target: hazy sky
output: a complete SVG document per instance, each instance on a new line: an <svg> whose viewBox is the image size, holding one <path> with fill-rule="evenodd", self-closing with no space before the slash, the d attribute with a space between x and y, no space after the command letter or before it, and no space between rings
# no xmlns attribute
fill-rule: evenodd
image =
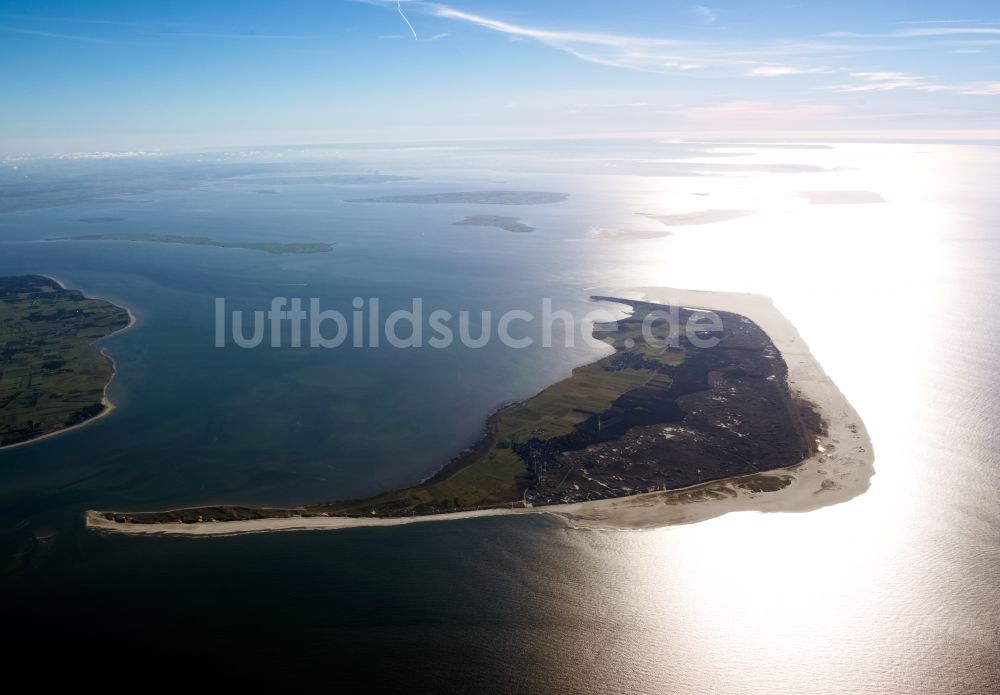
<svg viewBox="0 0 1000 695"><path fill-rule="evenodd" d="M193 149L216 146L325 142L650 134L669 137L796 131L1000 131L1000 2L861 0L810 2L715 1L705 5L659 0L447 0L443 3L334 0L318 2L236 0L225 2L50 1L44 3L0 1L0 155L84 150Z"/></svg>

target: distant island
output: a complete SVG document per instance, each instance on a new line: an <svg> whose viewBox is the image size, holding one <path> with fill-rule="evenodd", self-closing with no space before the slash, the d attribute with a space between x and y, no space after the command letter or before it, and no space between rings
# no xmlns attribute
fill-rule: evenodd
<svg viewBox="0 0 1000 695"><path fill-rule="evenodd" d="M257 176L229 179L234 182L261 185L372 185L384 183L419 180L415 177L383 174L319 174L317 175Z"/></svg>
<svg viewBox="0 0 1000 695"><path fill-rule="evenodd" d="M172 244L215 247L229 249L239 249L264 252L272 254L304 254L325 253L332 250L334 244L326 243L295 243L228 241L215 240L207 237L134 233L107 233L55 238L51 241L115 241Z"/></svg>
<svg viewBox="0 0 1000 695"><path fill-rule="evenodd" d="M105 413L112 407L104 392L114 374L114 362L93 343L129 326L132 318L127 310L105 301L88 298L78 291L65 289L54 280L41 276L0 277L0 447L22 444L80 425Z"/></svg>
<svg viewBox="0 0 1000 695"><path fill-rule="evenodd" d="M712 209L686 213L672 214L660 214L638 213L643 216L656 220L667 226L681 226L714 224L746 217L756 213L752 210L728 209Z"/></svg>
<svg viewBox="0 0 1000 695"><path fill-rule="evenodd" d="M811 204L826 205L838 205L869 204L886 203L884 197L877 193L868 191L807 191L799 193L799 196L808 199Z"/></svg>
<svg viewBox="0 0 1000 695"><path fill-rule="evenodd" d="M420 204L478 204L501 205L530 205L558 203L567 200L569 196L565 193L522 191L479 191L475 192L451 192L443 193L394 195L370 198L355 199L344 201L352 203L397 203Z"/></svg>
<svg viewBox="0 0 1000 695"><path fill-rule="evenodd" d="M652 289L678 300L674 305L597 296L593 299L628 304L633 314L613 324L595 326L594 335L613 345L613 354L575 370L571 376L527 400L500 409L488 419L482 437L429 478L416 485L362 499L318 503L291 508L219 505L151 512L89 511L86 516L88 528L129 533L211 535L279 530L332 529L511 514L550 513L574 523L599 528L639 528L704 518L739 509L780 509L783 494L788 509L809 509L852 497L869 484L872 455L862 422L805 349L793 328L765 300L750 296ZM705 296L760 317L774 330L783 347L779 349L762 327L741 313L715 311L722 324L715 347L698 347L691 341L710 337L690 321L709 317L705 310L690 308ZM646 343L640 329L651 313L674 311L682 328L673 347ZM653 324L653 336L666 339L667 329ZM794 380L782 350L794 359Z"/></svg>
<svg viewBox="0 0 1000 695"><path fill-rule="evenodd" d="M465 219L452 223L458 226L471 226L492 227L515 233L526 233L534 231L535 228L520 222L520 218L504 216L490 215L476 215L474 216L467 216Z"/></svg>
<svg viewBox="0 0 1000 695"><path fill-rule="evenodd" d="M665 230L648 230L605 228L592 228L590 232L591 237L599 239L612 240L644 240L664 238L672 235L672 232Z"/></svg>
<svg viewBox="0 0 1000 695"><path fill-rule="evenodd" d="M89 217L79 218L80 223L81 222L92 224L97 224L112 223L124 221L128 218L124 217L116 216L105 216L103 217L99 216L97 217Z"/></svg>

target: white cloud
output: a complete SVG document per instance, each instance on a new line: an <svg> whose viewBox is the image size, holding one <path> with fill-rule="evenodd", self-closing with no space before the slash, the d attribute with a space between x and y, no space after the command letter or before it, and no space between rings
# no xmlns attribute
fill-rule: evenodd
<svg viewBox="0 0 1000 695"><path fill-rule="evenodd" d="M930 84L917 87L918 91L949 93L976 96L993 96L1000 95L1000 82L992 83L980 83L938 84Z"/></svg>
<svg viewBox="0 0 1000 695"><path fill-rule="evenodd" d="M812 41L786 41L774 39L762 42L654 38L622 34L531 26L502 20L438 3L411 0L404 3L407 9L499 33L512 41L535 41L590 63L652 73L675 74L698 70L711 70L715 73L760 78L791 76L848 74L852 80L830 85L816 81L815 88L843 92L889 92L904 90L972 95L996 95L996 83L943 83L939 78L893 70L868 71L830 66L837 61L859 63L873 51L885 51L899 46L888 41L877 45L865 40L843 41L844 37L863 39L872 38L949 37L1000 35L1000 27L984 26L990 22L941 20L884 34L838 32L825 35L838 40ZM946 43L947 48L954 50L973 50L972 44L982 45L993 40L985 38L959 38ZM717 15L710 7L694 4L691 9L712 22ZM358 0L401 10L399 0ZM809 64L818 56L826 56L826 65Z"/></svg>
<svg viewBox="0 0 1000 695"><path fill-rule="evenodd" d="M646 72L670 74L711 68L736 74L745 74L749 65L767 69L769 64L784 66L784 61L807 61L821 54L842 56L846 49L853 52L859 49L839 41L793 41L771 40L764 43L657 38L612 33L543 28L510 22L436 3L415 2L408 6L441 18L461 22L500 33L514 41L536 41L585 61L603 65ZM798 74L835 72L831 67L794 66ZM780 74L792 74L790 66L777 73L751 68L752 76L772 76Z"/></svg>
<svg viewBox="0 0 1000 695"><path fill-rule="evenodd" d="M901 72L894 72L883 71L879 72L852 72L851 76L870 81L902 80L913 81L919 81L925 79L922 77L914 76Z"/></svg>
<svg viewBox="0 0 1000 695"><path fill-rule="evenodd" d="M899 72L854 72L850 76L861 80L858 83L835 85L828 89L844 92L881 92L908 89L929 93L945 93L975 96L991 96L1000 95L1000 82L983 82L943 83L926 76L915 75Z"/></svg>
<svg viewBox="0 0 1000 695"><path fill-rule="evenodd" d="M980 95L989 96L1000 95L1000 83L987 83L989 84L973 85L966 85L960 93L970 95Z"/></svg>
<svg viewBox="0 0 1000 695"><path fill-rule="evenodd" d="M696 42L647 38L598 32L589 32L543 29L510 23L438 4L428 4L428 11L435 16L467 23L501 33L514 38L535 40L586 61L598 64L650 72L669 72L695 70L704 67L703 61L687 50L700 46Z"/></svg>
<svg viewBox="0 0 1000 695"><path fill-rule="evenodd" d="M879 33L831 32L824 35L836 38L917 38L971 35L1000 35L1000 27L968 26L936 26L934 27L905 29L897 32Z"/></svg>
<svg viewBox="0 0 1000 695"><path fill-rule="evenodd" d="M899 22L900 24L911 25L929 25L952 24L1000 24L1000 20L978 19L943 19L939 20L920 20Z"/></svg>
<svg viewBox="0 0 1000 695"><path fill-rule="evenodd" d="M852 72L850 76L859 79L858 83L835 85L828 88L836 91L849 92L870 92L889 91L926 86L929 78L923 76L911 75L901 72L879 71L881 72Z"/></svg>
<svg viewBox="0 0 1000 695"><path fill-rule="evenodd" d="M753 68L744 74L747 76L754 77L775 77L782 76L827 73L834 72L830 68L822 67L808 68L786 65L766 65Z"/></svg>
<svg viewBox="0 0 1000 695"><path fill-rule="evenodd" d="M789 128L816 127L835 122L844 118L844 112L839 106L819 103L790 104L755 100L737 100L706 106L690 107L682 110L678 115L682 120L705 128L724 127L740 127L750 125L764 125L775 128Z"/></svg>
<svg viewBox="0 0 1000 695"><path fill-rule="evenodd" d="M580 103L572 104L576 108L640 108L649 106L649 103L644 101L635 101L637 102L613 103Z"/></svg>
<svg viewBox="0 0 1000 695"><path fill-rule="evenodd" d="M703 19L706 23L711 24L715 23L719 17L718 12L704 5L695 5L690 9L697 15Z"/></svg>

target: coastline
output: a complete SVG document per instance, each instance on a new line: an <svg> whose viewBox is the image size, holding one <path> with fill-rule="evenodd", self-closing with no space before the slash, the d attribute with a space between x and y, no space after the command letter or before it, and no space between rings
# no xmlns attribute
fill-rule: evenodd
<svg viewBox="0 0 1000 695"><path fill-rule="evenodd" d="M814 455L792 466L751 475L720 480L690 488L570 505L552 511L572 526L597 529L635 529L696 522L739 511L778 512L805 512L848 501L866 491L874 474L874 450L863 421L816 360L794 326L775 308L771 299L760 295L644 287L636 289L649 301L698 308L728 311L746 316L763 329L778 349L788 368L788 384L793 395L811 402L817 409L826 425L826 432L818 441L818 450ZM787 485L773 492L754 492L746 484L759 478L783 480Z"/></svg>
<svg viewBox="0 0 1000 695"><path fill-rule="evenodd" d="M696 291L650 287L634 289L647 301L677 306L735 312L755 322L769 336L788 366L788 383L793 395L813 403L828 428L819 440L817 454L790 467L698 484L690 487L601 500L525 508L498 508L403 517L291 517L219 522L138 524L112 522L93 510L84 513L87 528L118 533L160 535L213 536L282 531L326 530L445 521L492 516L543 514L557 516L571 527L595 529L642 529L702 521L735 511L804 512L848 500L866 491L873 473L874 453L862 420L816 361L792 324L776 309L770 299L760 295ZM782 481L781 489L762 492L758 483L762 478Z"/></svg>
<svg viewBox="0 0 1000 695"><path fill-rule="evenodd" d="M10 450L31 445L70 432L74 431L91 424L109 415L116 407L109 397L107 392L118 374L117 363L103 345L98 351L111 362L112 371L111 376L103 388L101 402L103 409L100 413L77 424L67 427L21 442L0 447L0 453ZM130 308L101 299L125 311L129 317L129 321L127 325L99 339L101 341L106 340L133 327L138 320ZM51 275L40 274L38 275L53 281L64 290L68 289L66 283L61 279Z"/></svg>

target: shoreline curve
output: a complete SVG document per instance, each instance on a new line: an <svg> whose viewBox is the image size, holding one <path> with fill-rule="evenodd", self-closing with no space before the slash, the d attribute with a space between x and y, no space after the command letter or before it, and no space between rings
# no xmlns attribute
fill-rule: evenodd
<svg viewBox="0 0 1000 695"><path fill-rule="evenodd" d="M98 346L99 352L111 362L112 371L111 376L103 388L101 403L103 407L102 411L96 415L81 422L43 435L10 445L0 446L0 453L18 448L36 444L45 440L78 430L100 420L110 414L117 407L109 398L108 391L118 374L117 363L108 351L106 346ZM108 303L127 312L129 323L125 326L95 341L94 346L99 341L104 341L133 327L137 322L137 318L130 308L99 297L91 297ZM68 289L66 281L51 275L39 273L38 275L54 282L64 290Z"/></svg>
<svg viewBox="0 0 1000 695"><path fill-rule="evenodd" d="M804 512L847 501L867 491L874 471L874 451L864 423L838 388L824 372L793 325L774 306L770 298L760 295L686 290L658 287L643 287L631 291L643 294L643 300L670 305L738 313L755 322L769 337L788 366L788 385L793 394L811 402L818 410L826 426L826 433L818 439L817 453L793 466L703 483L689 487L600 500L525 508L494 508L405 517L292 517L187 523L173 522L150 524L111 521L94 509L84 513L86 527L99 531L144 535L224 536L251 533L394 526L494 516L542 514L558 517L570 527L609 530L644 529L699 522L737 511L780 512ZM781 490L761 491L760 478L782 480Z"/></svg>

